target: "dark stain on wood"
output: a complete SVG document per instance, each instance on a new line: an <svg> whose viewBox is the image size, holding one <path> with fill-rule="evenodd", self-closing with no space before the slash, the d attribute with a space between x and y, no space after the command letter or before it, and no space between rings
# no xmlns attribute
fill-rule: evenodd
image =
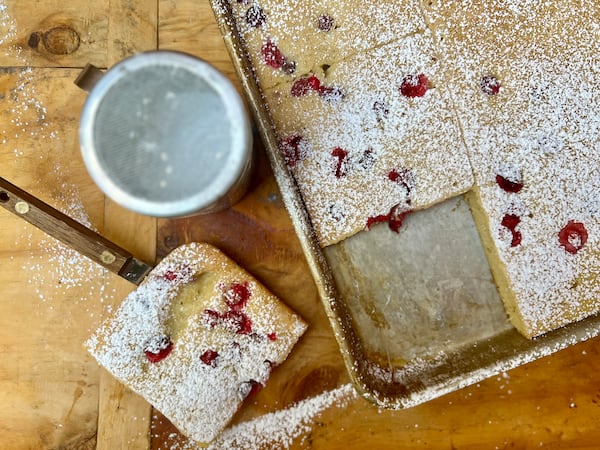
<svg viewBox="0 0 600 450"><path fill-rule="evenodd" d="M38 32L33 32L30 36L27 43L29 47L36 49L42 39L42 35Z"/></svg>

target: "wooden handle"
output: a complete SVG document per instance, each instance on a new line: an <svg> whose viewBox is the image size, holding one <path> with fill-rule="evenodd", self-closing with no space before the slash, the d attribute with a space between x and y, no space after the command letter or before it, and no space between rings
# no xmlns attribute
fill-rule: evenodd
<svg viewBox="0 0 600 450"><path fill-rule="evenodd" d="M11 212L37 227L49 235L57 239L111 271L135 284L139 284L152 268L150 265L136 259L126 250L118 246L97 233L4 179L0 177L0 205Z"/></svg>

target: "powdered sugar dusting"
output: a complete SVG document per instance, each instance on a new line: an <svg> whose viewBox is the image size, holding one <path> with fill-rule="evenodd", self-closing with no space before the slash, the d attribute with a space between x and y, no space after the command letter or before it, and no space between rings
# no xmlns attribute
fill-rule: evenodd
<svg viewBox="0 0 600 450"><path fill-rule="evenodd" d="M410 99L400 94L399 87L405 73L427 73L432 80L438 79L439 66L430 59L434 52L430 35L423 33L404 38L400 42L382 46L331 66L323 77L323 82L340 86L345 93L344 99L338 103L324 102L317 97L294 99L281 87L265 92L280 136L300 132L311 145L311 151L305 160L291 168L299 184L309 212L322 244L330 244L365 228L368 218L388 213L394 205L406 203L406 209L421 209L469 189L472 183L471 172L456 120L448 111L449 99L442 88L430 88L424 98ZM342 177L334 176L335 159L331 153L337 146L348 152ZM392 180L389 176L391 172L406 174L405 179ZM374 64L378 70L371 71Z"/></svg>
<svg viewBox="0 0 600 450"><path fill-rule="evenodd" d="M241 269L216 249L204 244L188 244L173 251L159 264L137 289L126 298L115 315L104 323L86 344L95 358L117 378L141 395L166 416L185 435L198 442L209 443L229 421L245 397L258 385L265 384L272 369L283 361L306 327L305 323ZM164 359L154 363L146 358L146 353L157 349L152 343L166 340L172 343L172 350ZM232 302L226 291L234 286L243 286L249 297L242 302Z"/></svg>
<svg viewBox="0 0 600 450"><path fill-rule="evenodd" d="M392 206L405 202L404 209L418 209L467 190L475 177L474 206L482 208L482 228L498 251L490 254L492 266L511 315L516 305L515 325L529 337L590 315L600 308L600 285L597 278L600 262L598 250L600 173L598 162L598 119L595 95L600 67L597 44L600 28L595 20L600 14L598 4L574 1L520 2L512 0L473 2L376 2L379 9L365 27L357 27L368 7L348 4L337 10L327 2L307 2L256 0L230 3L285 153L289 136L301 136L303 147L290 166L321 244L330 245L363 229L370 217L386 217ZM578 243L576 252L566 251L557 234L571 221L585 226L587 242L571 236ZM408 183L391 184L385 177L386 169L407 171L413 175L414 183L407 197ZM269 65L262 50L265 42L277 50L278 61L296 63L291 71ZM495 183L498 175L524 186L516 192L506 192ZM411 90L397 90L403 79L412 81ZM429 80L427 85L415 86L421 80Z"/></svg>
<svg viewBox="0 0 600 450"><path fill-rule="evenodd" d="M30 156L27 147L29 142L36 139L48 141L57 139L59 133L51 127L47 119L47 111L46 107L37 94L34 80L33 69L26 67L18 70L18 75L14 86L11 90L11 106L8 112L11 128L2 128L0 136L0 143L4 146L12 146L12 151L16 157Z"/></svg>
<svg viewBox="0 0 600 450"><path fill-rule="evenodd" d="M16 30L17 30L15 21L9 15L7 6L4 0L0 1L0 46L2 46L16 36ZM7 54L5 50L5 55Z"/></svg>
<svg viewBox="0 0 600 450"><path fill-rule="evenodd" d="M271 42L279 48L288 63L293 63L293 70L286 70L286 65L279 71L265 65L260 52L251 52L250 56L263 88L268 88L297 76L316 71L323 65L336 63L369 49L386 44L400 37L424 30L425 24L418 5L418 0L381 0L377 2L357 2L353 0L305 0L299 8L297 2L272 0L252 0L241 2L230 1L236 20L236 24L250 48L259 49L267 42ZM261 11L264 19L258 27L256 21L249 20L249 11ZM325 16L330 24L326 29L319 25Z"/></svg>
<svg viewBox="0 0 600 450"><path fill-rule="evenodd" d="M600 259L599 253L600 217L596 203L600 189L598 118L594 93L598 87L596 79L600 71L597 48L598 25L591 18L599 16L598 6L594 4L583 6L577 2L534 2L526 8L519 2L506 1L499 5L495 2L471 3L458 7L433 1L427 13L448 68L447 77L470 154L479 190L481 206L489 218L489 232L498 250L500 261L509 276L506 282L514 294L523 330L527 335L535 335L589 315L600 307L600 286L597 281ZM577 255L567 253L559 244L558 233L571 220L582 222L591 238ZM507 213L519 217L517 230L523 238L519 246L511 246L512 234L500 224ZM504 192L494 181L497 174L520 179L524 188L517 193ZM503 84L497 95L491 96L480 90L477 80L492 74Z"/></svg>
<svg viewBox="0 0 600 450"><path fill-rule="evenodd" d="M106 270L72 249L49 237L36 235L35 242L31 233L31 225L23 224L22 232L15 233L16 245L31 250L22 265L22 269L27 275L27 281L41 301L47 302L56 297L75 297L71 300L76 303L92 300L98 301L109 308L116 294L116 288L111 286L109 274ZM6 178L13 172L18 174L24 168L29 171L38 164L48 165L48 147L40 143L60 145L63 139L60 129L52 125L48 117L47 107L37 89L37 75L31 67L26 67L7 71L6 76L14 80L14 84L9 90L4 103L6 110L2 112L7 118L6 126L0 128L0 145L6 158L11 152L14 158L5 159ZM72 170L58 159L45 174L54 181L51 198L46 200L55 207L89 228L93 228L76 185L69 181ZM0 45L5 44L16 35L17 27L16 21L10 17L8 8L4 2L0 3ZM16 50L8 46L11 55L25 63ZM92 317L98 310L96 303L90 307ZM77 296L70 292L77 288ZM90 291L85 292L83 286Z"/></svg>
<svg viewBox="0 0 600 450"><path fill-rule="evenodd" d="M31 253L21 268L29 275L27 281L34 289L39 299L45 302L51 299L49 288L52 287L60 292L63 297L70 297L69 290L78 289L77 295L72 301L76 304L90 300L104 304L108 311L117 294L117 288L110 283L110 272L73 249L50 237L36 239L34 245L29 225L24 225L23 233L17 239L17 246L23 241L29 250L40 249L40 254ZM89 228L93 229L78 192L75 188L67 189L66 184L62 190L64 200L56 207L66 214ZM79 289L84 287L90 290L86 292Z"/></svg>
<svg viewBox="0 0 600 450"><path fill-rule="evenodd" d="M370 218L388 214L395 205L402 204L403 209L421 209L463 192L472 186L472 174L458 125L442 80L437 55L431 33L427 30L417 2L380 2L373 4L350 2L341 6L326 2L310 2L297 9L294 2L253 1L235 6L242 33L250 48L260 83L280 141L289 149L289 137L299 136L303 145L291 167L321 245L327 246L365 229ZM267 38L270 48L275 45L285 58L292 58L296 64L294 73L281 73L265 61L263 43ZM405 95L400 88L405 78L425 81L419 96ZM390 180L388 175L392 171L411 174L412 183ZM248 11L263 11L264 21L258 26L247 18ZM316 26L326 11L328 20L338 25L324 31Z"/></svg>
<svg viewBox="0 0 600 450"><path fill-rule="evenodd" d="M258 417L250 421L241 423L224 430L208 448L214 450L220 449L237 450L258 450L266 448L289 449L295 441L302 438L311 431L316 418L327 409L333 407L341 411L359 396L352 385L347 384L313 397L298 402L287 408ZM168 445L168 450L195 450L200 448L191 441L177 441Z"/></svg>
<svg viewBox="0 0 600 450"><path fill-rule="evenodd" d="M293 441L311 430L315 418L326 409L334 406L338 409L343 409L353 400L358 398L353 386L349 384L340 387L335 390L326 392L312 398L301 401L286 409L265 415L254 420L237 425L224 432L209 448L216 450L225 448L230 449L249 450L263 448L267 445L283 449L287 449L292 445Z"/></svg>

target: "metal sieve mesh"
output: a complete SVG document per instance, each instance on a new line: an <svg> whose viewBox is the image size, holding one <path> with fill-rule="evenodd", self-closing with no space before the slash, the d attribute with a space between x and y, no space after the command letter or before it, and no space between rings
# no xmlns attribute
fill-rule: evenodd
<svg viewBox="0 0 600 450"><path fill-rule="evenodd" d="M224 167L223 160L231 149L232 140L228 115L218 92L207 82L185 68L155 65L142 67L127 76L121 76L105 94L97 109L93 130L93 141L98 160L104 171L110 174L114 183L134 197L160 202L173 202L190 197L205 189Z"/></svg>

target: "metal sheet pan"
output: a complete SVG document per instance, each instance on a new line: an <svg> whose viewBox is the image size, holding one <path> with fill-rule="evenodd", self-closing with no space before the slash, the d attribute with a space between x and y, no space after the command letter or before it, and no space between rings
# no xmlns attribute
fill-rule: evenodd
<svg viewBox="0 0 600 450"><path fill-rule="evenodd" d="M228 2L223 0L211 0L214 12L241 84L264 142L272 168L311 270L351 379L359 392L380 407L398 409L413 406L547 355L600 334L600 316L594 316L532 340L524 338L509 322L493 281L480 239L468 206L462 196L408 216L400 234L393 233L383 224L349 238L335 245L321 249L312 231L309 218L294 180L280 154L275 132Z"/></svg>

